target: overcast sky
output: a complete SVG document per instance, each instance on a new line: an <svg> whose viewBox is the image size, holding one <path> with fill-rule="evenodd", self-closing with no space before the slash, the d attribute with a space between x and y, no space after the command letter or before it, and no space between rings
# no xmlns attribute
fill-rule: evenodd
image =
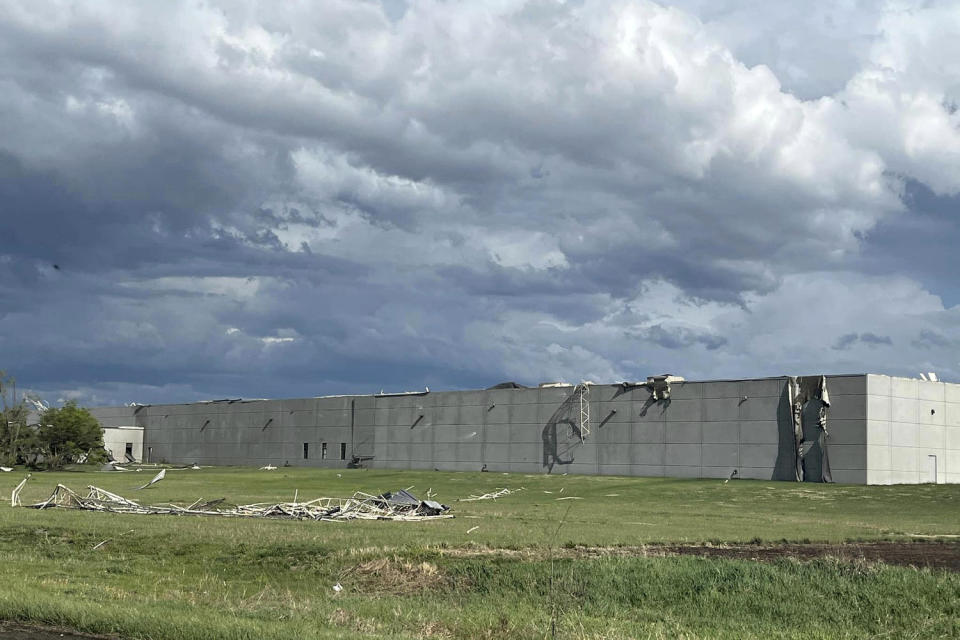
<svg viewBox="0 0 960 640"><path fill-rule="evenodd" d="M960 220L960 3L929 1L760 2L753 0L526 1L125 2L9 0L0 4L0 366L47 399L97 404L484 387L503 381L621 381L669 372L691 379L870 372L915 376L923 370L960 382Z"/></svg>

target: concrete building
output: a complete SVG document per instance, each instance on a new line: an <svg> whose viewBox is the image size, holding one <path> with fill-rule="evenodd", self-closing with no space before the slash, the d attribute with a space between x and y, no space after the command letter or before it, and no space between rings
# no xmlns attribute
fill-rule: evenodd
<svg viewBox="0 0 960 640"><path fill-rule="evenodd" d="M372 468L462 470L721 478L735 476L745 478L879 484L960 481L960 385L868 374L839 376L672 382L667 391L661 382L528 388L492 388L488 390L324 397L282 400L226 400L201 403L91 409L105 427L142 427L144 460L215 465L285 465L328 467L364 466Z"/></svg>

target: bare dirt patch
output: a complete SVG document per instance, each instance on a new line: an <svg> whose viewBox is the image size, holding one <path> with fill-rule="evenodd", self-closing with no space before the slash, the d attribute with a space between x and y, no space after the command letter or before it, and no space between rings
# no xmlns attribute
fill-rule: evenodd
<svg viewBox="0 0 960 640"><path fill-rule="evenodd" d="M839 544L809 543L686 545L675 544L611 547L564 547L553 551L553 557L579 558L621 556L626 557L662 557L686 555L713 558L725 558L769 562L791 558L802 561L808 561L823 558L834 558L845 561L883 562L891 565L925 567L960 572L960 544L935 542L868 542ZM493 555L534 559L543 559L550 555L549 551L541 549L524 549L518 550L475 547L443 550L442 554L458 556Z"/></svg>

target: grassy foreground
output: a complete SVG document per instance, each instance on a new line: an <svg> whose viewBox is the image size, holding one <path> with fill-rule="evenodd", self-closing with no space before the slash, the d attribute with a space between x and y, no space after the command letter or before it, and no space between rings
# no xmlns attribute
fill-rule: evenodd
<svg viewBox="0 0 960 640"><path fill-rule="evenodd" d="M130 515L0 508L0 555L5 579L0 582L0 619L39 622L132 638L352 638L356 637L527 638L580 638L959 637L960 631L960 574L833 560L762 563L682 557L658 558L570 553L572 546L609 547L668 542L825 541L904 539L920 535L960 535L960 486L857 486L510 474L364 471L205 469L173 472L152 489L132 491L153 473L36 473L21 496L25 503L44 499L58 482L80 491L90 483L146 503L220 498L236 503L292 500L295 489L302 499L407 488L422 495L431 488L439 500L453 506L456 519L417 523L360 521L337 523ZM456 499L500 487L525 488L523 492L493 501L457 503ZM0 477L3 496L23 477L18 473Z"/></svg>

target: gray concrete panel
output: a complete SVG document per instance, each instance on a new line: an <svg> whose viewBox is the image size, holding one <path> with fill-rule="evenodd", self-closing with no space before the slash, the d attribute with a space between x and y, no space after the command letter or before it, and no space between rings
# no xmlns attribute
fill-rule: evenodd
<svg viewBox="0 0 960 640"><path fill-rule="evenodd" d="M664 414L666 421L684 422L697 421L702 420L701 400L692 399L671 399L667 408Z"/></svg>
<svg viewBox="0 0 960 640"><path fill-rule="evenodd" d="M667 404L664 402L650 404L646 402L637 402L635 401L632 406L632 422L655 423L664 421Z"/></svg>
<svg viewBox="0 0 960 640"><path fill-rule="evenodd" d="M457 460L463 463L474 465L477 471L480 469L482 463L481 448L481 444L477 442L461 442L456 444L456 452Z"/></svg>
<svg viewBox="0 0 960 640"><path fill-rule="evenodd" d="M739 445L735 444L703 444L701 450L701 464L705 467L724 467L737 468L739 465Z"/></svg>
<svg viewBox="0 0 960 640"><path fill-rule="evenodd" d="M741 381L740 386L739 395L749 398L764 397L780 397L786 379L780 378L776 379L756 380L747 380Z"/></svg>
<svg viewBox="0 0 960 640"><path fill-rule="evenodd" d="M918 391L917 398L922 401L945 402L945 384L940 382L921 381L918 381Z"/></svg>
<svg viewBox="0 0 960 640"><path fill-rule="evenodd" d="M485 428L486 438L486 442L493 443L510 443L511 426L507 424L488 424Z"/></svg>
<svg viewBox="0 0 960 640"><path fill-rule="evenodd" d="M918 380L894 377L891 380L891 396L898 398L918 399Z"/></svg>
<svg viewBox="0 0 960 640"><path fill-rule="evenodd" d="M827 387L831 400L834 395L865 395L867 392L867 379L865 375L855 375L851 376L827 376Z"/></svg>
<svg viewBox="0 0 960 640"><path fill-rule="evenodd" d="M676 400L687 399L701 399L703 392L703 383L693 382L680 382L671 384L671 398Z"/></svg>
<svg viewBox="0 0 960 640"><path fill-rule="evenodd" d="M960 427L955 427L949 426L945 428L945 438L946 448L949 450L960 450ZM959 468L956 472L960 472Z"/></svg>
<svg viewBox="0 0 960 640"><path fill-rule="evenodd" d="M633 405L631 401L599 402L591 405L592 413L592 417L595 423L628 423L633 421L632 411Z"/></svg>
<svg viewBox="0 0 960 640"><path fill-rule="evenodd" d="M779 396L769 396L767 397L751 397L744 401L739 405L740 411L740 419L750 421L754 420L773 421L777 420L777 412L780 402Z"/></svg>
<svg viewBox="0 0 960 640"><path fill-rule="evenodd" d="M627 476L631 475L631 465L627 464L601 464L599 467L599 475L618 476Z"/></svg>
<svg viewBox="0 0 960 640"><path fill-rule="evenodd" d="M729 422L702 422L703 443L735 443L739 442L740 425L739 421L731 421Z"/></svg>
<svg viewBox="0 0 960 640"><path fill-rule="evenodd" d="M507 444L491 443L487 443L485 447L485 456L484 461L488 463L508 463L510 460L511 445Z"/></svg>
<svg viewBox="0 0 960 640"><path fill-rule="evenodd" d="M770 468L772 470L777 458L777 444L743 444L740 448L740 461L742 466L747 467Z"/></svg>
<svg viewBox="0 0 960 640"><path fill-rule="evenodd" d="M701 443L703 439L702 432L702 423L698 422L669 422L665 424L664 440L668 443Z"/></svg>
<svg viewBox="0 0 960 640"><path fill-rule="evenodd" d="M840 420L847 419L864 420L866 417L866 395L842 395L830 393L830 405L828 415L828 420Z"/></svg>
<svg viewBox="0 0 960 640"><path fill-rule="evenodd" d="M867 420L867 445L880 445L889 447L891 443L891 423L887 421L871 420Z"/></svg>
<svg viewBox="0 0 960 640"><path fill-rule="evenodd" d="M658 465L662 466L664 464L666 445L661 443L641 443L635 442L630 445L631 458L633 464L646 465Z"/></svg>
<svg viewBox="0 0 960 640"><path fill-rule="evenodd" d="M950 402L952 403L945 403L944 407L945 421L945 425L950 426L960 426L960 404Z"/></svg>
<svg viewBox="0 0 960 640"><path fill-rule="evenodd" d="M540 444L543 442L543 434L542 436L543 427L538 424L512 424L510 427L510 443L517 443ZM562 436L565 434L557 434Z"/></svg>
<svg viewBox="0 0 960 640"><path fill-rule="evenodd" d="M664 465L668 466L677 465L699 467L701 463L701 446L698 442L697 444L669 444L665 445Z"/></svg>
<svg viewBox="0 0 960 640"><path fill-rule="evenodd" d="M685 478L700 478L701 467L697 466L676 466L666 465L664 468L664 473L666 477Z"/></svg>
<svg viewBox="0 0 960 640"><path fill-rule="evenodd" d="M456 446L454 443L436 442L434 444L433 459L435 462L446 461L457 461L457 455Z"/></svg>
<svg viewBox="0 0 960 640"><path fill-rule="evenodd" d="M601 466L613 464L623 464L628 465L632 462L631 457L631 445L628 443L612 443L599 446L597 453L598 461Z"/></svg>
<svg viewBox="0 0 960 640"><path fill-rule="evenodd" d="M711 398L702 400L702 417L703 421L734 421L739 419L740 413L740 399L736 397L728 398Z"/></svg>
<svg viewBox="0 0 960 640"><path fill-rule="evenodd" d="M702 398L706 399L713 398L738 398L741 396L740 389L740 381L718 381L716 382L705 382L701 384L702 392Z"/></svg>
<svg viewBox="0 0 960 640"><path fill-rule="evenodd" d="M867 407L867 418L871 420L884 420L888 421L892 419L891 406L891 397L888 395L869 395L866 397Z"/></svg>
<svg viewBox="0 0 960 640"><path fill-rule="evenodd" d="M918 423L930 425L945 425L945 420L946 406L944 402L939 402L920 400L918 402Z"/></svg>
<svg viewBox="0 0 960 640"><path fill-rule="evenodd" d="M865 484L867 480L867 475L866 470L862 469L859 470L833 469L832 473L833 481L836 483L847 484Z"/></svg>
<svg viewBox="0 0 960 640"><path fill-rule="evenodd" d="M598 442L607 443L629 443L631 440L632 426L627 423L614 423L610 422L602 427L597 427L594 434L594 440Z"/></svg>
<svg viewBox="0 0 960 640"><path fill-rule="evenodd" d="M776 445L779 441L778 423L775 421L751 421L740 423L740 442L746 444L769 444ZM752 465L755 466L767 466L765 465Z"/></svg>
<svg viewBox="0 0 960 640"><path fill-rule="evenodd" d="M665 431L665 427L664 423L655 423L651 424L636 424L632 425L632 434L631 441L635 443L664 443Z"/></svg>
<svg viewBox="0 0 960 640"><path fill-rule="evenodd" d="M924 448L939 449L945 448L945 427L932 425L920 425L918 428L918 447Z"/></svg>
<svg viewBox="0 0 960 640"><path fill-rule="evenodd" d="M835 444L829 444L829 456L832 472L841 469L866 469L867 461L866 448L861 445Z"/></svg>
<svg viewBox="0 0 960 640"><path fill-rule="evenodd" d="M829 447L838 444L863 445L867 444L866 423L864 420L852 420L828 419L827 427L829 434Z"/></svg>
<svg viewBox="0 0 960 640"><path fill-rule="evenodd" d="M944 401L949 402L960 404L960 384L950 383L944 383Z"/></svg>
<svg viewBox="0 0 960 640"><path fill-rule="evenodd" d="M639 477L664 477L664 467L661 465L633 464L630 469L631 475Z"/></svg>
<svg viewBox="0 0 960 640"><path fill-rule="evenodd" d="M871 395L888 396L892 395L891 388L891 377L883 375L869 374L867 377L867 393Z"/></svg>
<svg viewBox="0 0 960 640"><path fill-rule="evenodd" d="M724 479L729 478L735 466L721 467L716 467L702 466L700 478L705 478Z"/></svg>
<svg viewBox="0 0 960 640"><path fill-rule="evenodd" d="M918 446L918 425L914 422L892 422L890 427L891 439L891 446L896 447L914 447Z"/></svg>
<svg viewBox="0 0 960 640"><path fill-rule="evenodd" d="M485 416L485 420L488 425L495 424L510 424L510 413L511 405L501 403L501 404L492 405L487 408Z"/></svg>
<svg viewBox="0 0 960 640"><path fill-rule="evenodd" d="M773 467L747 467L741 466L738 470L738 477L745 479L752 479L771 480L773 476Z"/></svg>
<svg viewBox="0 0 960 640"><path fill-rule="evenodd" d="M891 404L891 417L893 422L900 422L917 423L919 415L919 400L900 397L893 397Z"/></svg>
<svg viewBox="0 0 960 640"><path fill-rule="evenodd" d="M919 461L916 447L902 447L894 446L890 448L891 456L890 467L892 471L903 472L910 472L915 473L919 471ZM912 481L916 482L916 478Z"/></svg>

